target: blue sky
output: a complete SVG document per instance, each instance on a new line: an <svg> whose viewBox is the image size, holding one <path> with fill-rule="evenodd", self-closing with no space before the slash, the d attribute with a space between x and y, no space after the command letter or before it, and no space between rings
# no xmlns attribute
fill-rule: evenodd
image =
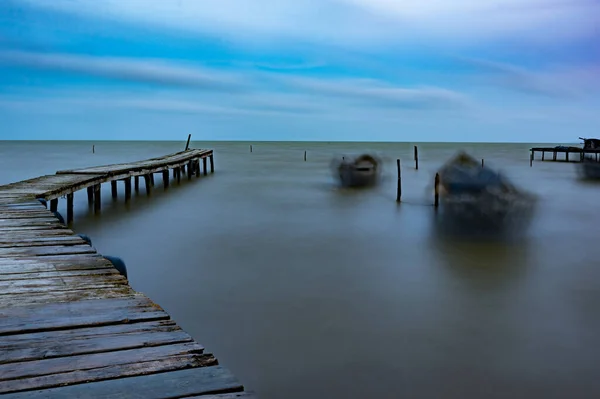
<svg viewBox="0 0 600 399"><path fill-rule="evenodd" d="M195 140L274 140L576 142L578 136L600 137L600 3L596 0L177 0L1 0L0 5L0 139L179 140L190 132Z"/></svg>

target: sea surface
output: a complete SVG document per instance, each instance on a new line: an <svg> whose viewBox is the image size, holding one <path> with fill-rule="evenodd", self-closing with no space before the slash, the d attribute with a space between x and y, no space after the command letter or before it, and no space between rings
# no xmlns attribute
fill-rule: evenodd
<svg viewBox="0 0 600 399"><path fill-rule="evenodd" d="M536 161L530 168L528 149L535 144L333 143L192 142L192 147L215 149L215 174L172 185L165 191L157 174L155 191L147 198L144 188L126 205L121 184L117 202L110 197L110 185L104 185L101 216L89 210L85 191L76 193L74 231L89 235L99 252L125 259L131 285L161 305L180 325L211 352L251 390L257 391L261 398L357 398L600 398L600 186L578 181L574 163ZM439 236L434 226L433 181L436 168L462 148L492 167L502 169L517 185L538 195L540 203L532 225L518 240L471 240ZM144 159L182 150L186 142L0 142L0 185L65 169ZM337 188L329 166L333 157L373 151L385 159L383 183L375 189L352 191ZM396 158L402 159L403 203L396 204ZM419 145L419 170L414 170L413 145ZM65 215L65 200L60 201L59 211Z"/></svg>

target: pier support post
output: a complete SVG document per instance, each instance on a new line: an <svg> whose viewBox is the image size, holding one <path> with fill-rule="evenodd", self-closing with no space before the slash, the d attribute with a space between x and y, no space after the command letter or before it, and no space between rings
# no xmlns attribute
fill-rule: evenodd
<svg viewBox="0 0 600 399"><path fill-rule="evenodd" d="M127 202L130 200L131 196L131 177L128 177L124 179L123 180L125 188L125 202Z"/></svg>
<svg viewBox="0 0 600 399"><path fill-rule="evenodd" d="M533 163L534 157L534 152L535 151L531 150L530 159L530 166L531 168Z"/></svg>
<svg viewBox="0 0 600 399"><path fill-rule="evenodd" d="M569 151L566 151L566 161L569 162Z"/></svg>
<svg viewBox="0 0 600 399"><path fill-rule="evenodd" d="M58 198L57 198L50 200L50 211L55 212L57 211L58 205Z"/></svg>
<svg viewBox="0 0 600 399"><path fill-rule="evenodd" d="M418 148L415 144L414 149L414 153L415 167L417 171L418 169L419 164L418 157Z"/></svg>
<svg viewBox="0 0 600 399"><path fill-rule="evenodd" d="M434 207L436 207L436 209L439 205L439 190L440 178L439 173L436 173L435 177L434 188Z"/></svg>
<svg viewBox="0 0 600 399"><path fill-rule="evenodd" d="M190 160L187 166L187 174L188 180L190 180L193 172L192 161Z"/></svg>
<svg viewBox="0 0 600 399"><path fill-rule="evenodd" d="M555 151L557 150L553 151L553 161L556 161L557 159L557 151Z"/></svg>
<svg viewBox="0 0 600 399"><path fill-rule="evenodd" d="M206 177L207 173L207 159L205 156L203 159L202 157L203 165L203 173ZM198 170L199 172L199 167Z"/></svg>
<svg viewBox="0 0 600 399"><path fill-rule="evenodd" d="M484 160L482 157L481 162L482 169L484 166Z"/></svg>
<svg viewBox="0 0 600 399"><path fill-rule="evenodd" d="M304 154L304 162L306 162L307 157L307 153L305 149Z"/></svg>
<svg viewBox="0 0 600 399"><path fill-rule="evenodd" d="M214 173L214 163L213 154L211 154L210 157L210 163L211 173Z"/></svg>
<svg viewBox="0 0 600 399"><path fill-rule="evenodd" d="M96 184L94 187L94 209L95 213L99 213L101 209L101 184Z"/></svg>
<svg viewBox="0 0 600 399"><path fill-rule="evenodd" d="M177 168L173 168L172 175L172 176L174 180L177 176Z"/></svg>
<svg viewBox="0 0 600 399"><path fill-rule="evenodd" d="M117 182L116 180L112 180L111 183L111 191L112 197L113 199L117 199Z"/></svg>
<svg viewBox="0 0 600 399"><path fill-rule="evenodd" d="M402 192L401 187L401 166L400 159L397 159L397 173L398 177L397 186L397 195L396 202L401 202L401 196Z"/></svg>
<svg viewBox="0 0 600 399"><path fill-rule="evenodd" d="M89 186L91 187L87 187L87 193L88 205L92 205L93 204L94 196L94 191L93 186Z"/></svg>
<svg viewBox="0 0 600 399"><path fill-rule="evenodd" d="M181 166L181 171L184 175L186 172L185 164Z"/></svg>
<svg viewBox="0 0 600 399"><path fill-rule="evenodd" d="M164 171L163 172L163 184L165 189L168 188L169 184L169 171L168 169Z"/></svg>
<svg viewBox="0 0 600 399"><path fill-rule="evenodd" d="M181 167L179 167L175 168L177 182L180 183L181 179Z"/></svg>
<svg viewBox="0 0 600 399"><path fill-rule="evenodd" d="M134 178L134 186L136 193L139 192L139 176L136 175Z"/></svg>
<svg viewBox="0 0 600 399"><path fill-rule="evenodd" d="M74 218L74 193L70 193L66 195L67 203L67 223L68 225L72 223Z"/></svg>
<svg viewBox="0 0 600 399"><path fill-rule="evenodd" d="M154 174L152 173L149 174L150 182L151 186L154 186L155 185Z"/></svg>
<svg viewBox="0 0 600 399"><path fill-rule="evenodd" d="M542 156L541 160L544 161L545 157L545 151L542 151Z"/></svg>
<svg viewBox="0 0 600 399"><path fill-rule="evenodd" d="M151 191L151 174L148 174L144 175L144 178L146 190L147 195L150 195Z"/></svg>

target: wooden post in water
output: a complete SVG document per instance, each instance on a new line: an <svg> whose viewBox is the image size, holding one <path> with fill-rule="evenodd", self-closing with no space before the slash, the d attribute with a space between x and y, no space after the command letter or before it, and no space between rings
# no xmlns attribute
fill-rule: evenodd
<svg viewBox="0 0 600 399"><path fill-rule="evenodd" d="M112 198L115 199L117 198L117 182L118 181L115 180L111 181L111 190Z"/></svg>
<svg viewBox="0 0 600 399"><path fill-rule="evenodd" d="M91 205L93 204L94 198L94 187L92 186L88 187L87 188L87 194L88 204Z"/></svg>
<svg viewBox="0 0 600 399"><path fill-rule="evenodd" d="M545 151L542 151L542 156L541 161L544 161L545 157Z"/></svg>
<svg viewBox="0 0 600 399"><path fill-rule="evenodd" d="M484 166L484 160L482 157L481 162L482 169Z"/></svg>
<svg viewBox="0 0 600 399"><path fill-rule="evenodd" d="M253 151L253 147L254 146L250 145L250 150L251 154Z"/></svg>
<svg viewBox="0 0 600 399"><path fill-rule="evenodd" d="M439 205L439 190L440 178L439 173L436 173L435 177L434 188L434 206L437 208Z"/></svg>
<svg viewBox="0 0 600 399"><path fill-rule="evenodd" d="M210 157L210 163L211 173L214 173L214 163L213 154L211 154Z"/></svg>
<svg viewBox="0 0 600 399"><path fill-rule="evenodd" d="M566 161L569 162L569 152L567 149L566 154Z"/></svg>
<svg viewBox="0 0 600 399"><path fill-rule="evenodd" d="M415 167L417 171L419 167L418 154L418 148L415 144L414 149L414 153Z"/></svg>
<svg viewBox="0 0 600 399"><path fill-rule="evenodd" d="M67 224L71 224L73 221L74 217L74 193L69 193L66 195L67 203Z"/></svg>
<svg viewBox="0 0 600 399"><path fill-rule="evenodd" d="M304 161L306 162L307 157L307 153L305 149L304 154Z"/></svg>
<svg viewBox="0 0 600 399"><path fill-rule="evenodd" d="M555 149L553 152L553 161L556 161L557 159L557 152Z"/></svg>
<svg viewBox="0 0 600 399"><path fill-rule="evenodd" d="M189 134L188 137L185 149L186 152L189 148L190 141L191 137L191 134Z"/></svg>
<svg viewBox="0 0 600 399"><path fill-rule="evenodd" d="M206 177L207 173L207 159L205 156L203 159L202 157L203 165L203 173ZM198 174L200 173L200 169L198 165ZM198 160L198 164L199 166L199 162Z"/></svg>
<svg viewBox="0 0 600 399"><path fill-rule="evenodd" d="M144 178L146 190L147 195L150 195L151 191L151 174L148 174L144 175Z"/></svg>
<svg viewBox="0 0 600 399"><path fill-rule="evenodd" d="M531 150L530 159L530 166L531 168L533 163L534 157L534 152L535 151Z"/></svg>
<svg viewBox="0 0 600 399"><path fill-rule="evenodd" d="M188 162L187 169L187 174L188 180L191 179L191 178L193 171L192 161L191 160Z"/></svg>
<svg viewBox="0 0 600 399"><path fill-rule="evenodd" d="M172 175L173 179L175 179L177 174L177 168L173 168Z"/></svg>
<svg viewBox="0 0 600 399"><path fill-rule="evenodd" d="M181 167L177 167L176 169L175 167L177 182L180 183L181 179Z"/></svg>
<svg viewBox="0 0 600 399"><path fill-rule="evenodd" d="M93 145L92 150L93 153L95 153L95 145Z"/></svg>
<svg viewBox="0 0 600 399"><path fill-rule="evenodd" d="M397 159L397 173L398 177L397 184L397 195L396 202L401 202L401 196L402 192L401 187L401 164L400 159Z"/></svg>
<svg viewBox="0 0 600 399"><path fill-rule="evenodd" d="M128 177L124 179L123 180L125 188L125 202L127 202L130 200L131 196L131 177Z"/></svg>
<svg viewBox="0 0 600 399"><path fill-rule="evenodd" d="M165 189L168 188L169 184L169 171L168 169L163 171L163 185Z"/></svg>
<svg viewBox="0 0 600 399"><path fill-rule="evenodd" d="M149 174L151 186L154 186L155 184L154 173L151 173Z"/></svg>
<svg viewBox="0 0 600 399"><path fill-rule="evenodd" d="M55 212L57 211L58 205L58 198L57 198L50 200L50 211Z"/></svg>
<svg viewBox="0 0 600 399"><path fill-rule="evenodd" d="M95 213L99 213L101 209L101 184L96 184L94 187L94 209Z"/></svg>
<svg viewBox="0 0 600 399"><path fill-rule="evenodd" d="M134 178L134 186L136 193L139 192L139 177L137 174Z"/></svg>

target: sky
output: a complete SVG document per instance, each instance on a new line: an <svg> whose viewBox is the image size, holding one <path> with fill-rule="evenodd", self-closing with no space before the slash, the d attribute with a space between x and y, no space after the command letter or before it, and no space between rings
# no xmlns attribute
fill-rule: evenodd
<svg viewBox="0 0 600 399"><path fill-rule="evenodd" d="M207 140L477 142L578 142L578 137L600 137L600 0L87 0L0 0L0 140L183 140L190 132L194 140Z"/></svg>

